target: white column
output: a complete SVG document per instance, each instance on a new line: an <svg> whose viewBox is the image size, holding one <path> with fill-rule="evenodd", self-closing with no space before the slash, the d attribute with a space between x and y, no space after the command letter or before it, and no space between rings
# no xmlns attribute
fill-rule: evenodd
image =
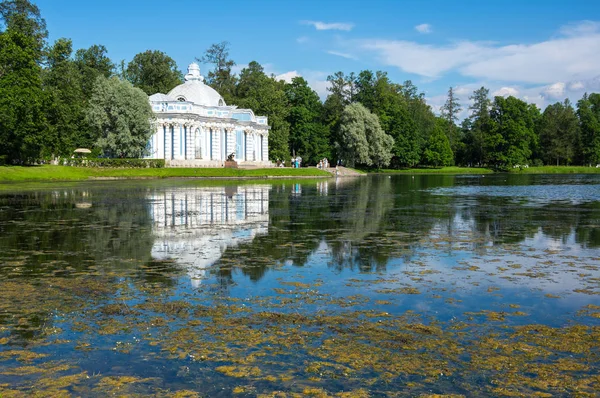
<svg viewBox="0 0 600 398"><path fill-rule="evenodd" d="M220 160L220 147L219 142L220 144L221 129L217 127L213 127L212 130L213 131L212 138L212 144L213 146L212 151L213 153L212 160Z"/></svg>
<svg viewBox="0 0 600 398"><path fill-rule="evenodd" d="M227 137L227 156L228 156L233 153L234 153L235 156L236 148L236 136L235 132L233 128L228 128L227 131L228 136Z"/></svg>
<svg viewBox="0 0 600 398"><path fill-rule="evenodd" d="M172 158L172 151L173 143L171 139L171 131L172 125L170 124L165 124L166 129L165 140L164 139L165 145L165 160L171 160Z"/></svg>
<svg viewBox="0 0 600 398"><path fill-rule="evenodd" d="M263 136L263 149L262 154L263 152L263 158L262 160L266 162L267 161L269 160L268 151L268 134L265 133Z"/></svg>

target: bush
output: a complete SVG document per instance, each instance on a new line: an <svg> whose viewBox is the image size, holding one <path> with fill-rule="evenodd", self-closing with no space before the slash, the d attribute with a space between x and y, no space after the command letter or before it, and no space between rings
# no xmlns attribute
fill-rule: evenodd
<svg viewBox="0 0 600 398"><path fill-rule="evenodd" d="M7 156L5 155L1 155L0 158L0 166L6 165L7 161Z"/></svg>
<svg viewBox="0 0 600 398"><path fill-rule="evenodd" d="M80 167L103 168L165 168L165 163L164 159L140 159L118 158L70 158L66 159L61 159L61 165Z"/></svg>

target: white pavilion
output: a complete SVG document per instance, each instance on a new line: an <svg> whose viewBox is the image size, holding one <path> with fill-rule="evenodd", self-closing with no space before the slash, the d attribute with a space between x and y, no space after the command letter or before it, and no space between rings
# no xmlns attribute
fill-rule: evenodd
<svg viewBox="0 0 600 398"><path fill-rule="evenodd" d="M174 88L168 94L156 93L149 98L157 123L157 129L148 143L149 154L146 158L157 159L165 159L167 165L173 167L221 167L232 153L236 162L241 165L272 166L268 159L268 146L269 128L266 116L255 116L251 109L239 109L235 106L228 106L220 94L203 82L204 79L197 64L191 63L188 68L184 83Z"/></svg>

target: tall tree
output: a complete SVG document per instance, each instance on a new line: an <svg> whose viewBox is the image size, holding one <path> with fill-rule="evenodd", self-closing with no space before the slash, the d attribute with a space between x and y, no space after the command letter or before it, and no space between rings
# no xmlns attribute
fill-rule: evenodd
<svg viewBox="0 0 600 398"><path fill-rule="evenodd" d="M148 96L140 89L133 87L129 82L121 80L117 77L107 78L100 75L97 79L86 112L86 119L89 124L95 140L95 145L107 155L113 157L129 157L133 158L142 157L146 152L147 144L153 132L152 123L153 113L148 100Z"/></svg>
<svg viewBox="0 0 600 398"><path fill-rule="evenodd" d="M176 62L165 53L157 50L148 50L144 52L136 54L132 60L127 66L126 73L127 78L134 86L143 90L146 94L151 95L158 93L167 93L176 86L183 83L183 74L178 70Z"/></svg>
<svg viewBox="0 0 600 398"><path fill-rule="evenodd" d="M438 120L431 135L428 140L427 146L424 153L424 157L425 163L434 166L449 166L453 164L453 154L447 137L444 131L446 123L444 120Z"/></svg>
<svg viewBox="0 0 600 398"><path fill-rule="evenodd" d="M491 101L489 97L489 89L482 87L474 91L472 96L470 98L473 102L469 109L472 113L468 118L468 122L470 125L468 132L470 136L469 154L470 159L482 166L483 164L485 156L486 136L489 130L489 112L491 104Z"/></svg>
<svg viewBox="0 0 600 398"><path fill-rule="evenodd" d="M316 164L325 157L330 158L331 154L329 148L329 129L324 124L321 119L323 106L319 98L318 94L309 87L307 81L301 77L295 77L290 84L286 84L285 91L288 101L291 107L287 120L290 126L290 133L289 140L291 149L301 156L305 164Z"/></svg>
<svg viewBox="0 0 600 398"><path fill-rule="evenodd" d="M227 103L234 101L234 96L236 81L236 77L231 68L236 65L233 60L229 58L229 50L230 42L224 41L210 46L200 58L196 58L197 61L206 64L214 64L214 69L208 72L206 79L207 84L211 86L221 94Z"/></svg>
<svg viewBox="0 0 600 398"><path fill-rule="evenodd" d="M488 148L488 155L491 164L501 168L509 168L515 165L523 165L529 163L532 153L532 149L536 143L536 138L534 129L539 117L539 112L538 108L521 100L511 96L505 98L497 96L494 100L490 113L491 118L490 138Z"/></svg>
<svg viewBox="0 0 600 398"><path fill-rule="evenodd" d="M392 157L391 149L394 142L393 138L385 133L381 127L377 116L373 114L360 103L353 103L345 107L342 115L340 129L340 140L337 144L339 154L344 163L351 167L358 165L370 166L374 165L379 168L389 165Z"/></svg>
<svg viewBox="0 0 600 398"><path fill-rule="evenodd" d="M268 116L271 129L269 135L269 155L271 160L282 159L289 159L290 155L289 140L289 123L287 119L289 112L289 106L284 88L285 88L285 82L276 80L272 77L268 77L264 72L263 66L253 60L248 66L241 71L240 77L236 89L234 103L241 107L252 109L256 114Z"/></svg>
<svg viewBox="0 0 600 398"><path fill-rule="evenodd" d="M29 162L39 158L47 130L44 110L45 94L42 89L41 72L41 52L46 35L45 24L36 6L25 0L5 0L0 3L0 14L5 30L0 32L0 156L4 156L10 162Z"/></svg>
<svg viewBox="0 0 600 398"><path fill-rule="evenodd" d="M46 115L49 126L49 132L44 151L47 156L68 155L77 147L89 147L91 143L84 115L84 100L82 88L82 77L77 66L71 57L72 53L72 42L68 39L60 38L47 51L47 67L42 75L44 87L48 95L48 102L46 106Z"/></svg>
<svg viewBox="0 0 600 398"><path fill-rule="evenodd" d="M462 109L460 105L459 100L456 96L452 87L450 87L448 91L446 103L441 107L441 116L446 120L447 128L447 134L451 147L453 151L457 149L457 144L459 143L459 139L458 135L460 130L457 128L456 123L458 120L458 114Z"/></svg>
<svg viewBox="0 0 600 398"><path fill-rule="evenodd" d="M75 62L79 69L82 76L82 87L84 95L86 99L90 98L98 76L108 77L112 76L115 71L115 66L107 55L107 48L103 45L93 45L86 49L80 49L76 51L75 58Z"/></svg>
<svg viewBox="0 0 600 398"><path fill-rule="evenodd" d="M38 7L28 0L3 0L0 4L0 19L1 23L0 28L4 25L4 29L12 29L31 39L30 50L36 52L35 57L40 57L46 41L48 34L45 20L42 18Z"/></svg>
<svg viewBox="0 0 600 398"><path fill-rule="evenodd" d="M565 164L570 164L576 159L579 140L579 121L576 113L568 99L561 103L557 103L547 106L542 115L539 125L539 136L542 161L546 164L556 163L557 167L562 162Z"/></svg>
<svg viewBox="0 0 600 398"><path fill-rule="evenodd" d="M580 121L581 135L581 143L583 155L583 163L589 165L600 164L600 94L596 93L588 95L587 92L577 104L577 112Z"/></svg>

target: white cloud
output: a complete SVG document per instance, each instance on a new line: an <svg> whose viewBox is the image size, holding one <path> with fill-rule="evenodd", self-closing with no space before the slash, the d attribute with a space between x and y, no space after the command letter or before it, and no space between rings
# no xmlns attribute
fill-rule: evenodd
<svg viewBox="0 0 600 398"><path fill-rule="evenodd" d="M557 99L561 99L565 98L566 88L566 84L562 82L558 82L545 87L541 94L543 97L548 98Z"/></svg>
<svg viewBox="0 0 600 398"><path fill-rule="evenodd" d="M569 90L574 91L580 90L584 88L585 86L583 82L579 81L574 81L576 82L571 82L568 87Z"/></svg>
<svg viewBox="0 0 600 398"><path fill-rule="evenodd" d="M431 33L432 31L432 27L430 24L424 23L425 24L420 24L415 26L415 30L420 33L425 34Z"/></svg>
<svg viewBox="0 0 600 398"><path fill-rule="evenodd" d="M566 25L560 28L560 34L567 36L577 36L591 34L600 31L600 22L586 20Z"/></svg>
<svg viewBox="0 0 600 398"><path fill-rule="evenodd" d="M511 96L518 97L519 95L519 90L513 87L501 87L493 92L491 96L499 96L506 97Z"/></svg>
<svg viewBox="0 0 600 398"><path fill-rule="evenodd" d="M288 83L291 83L292 79L296 77L300 77L300 75L297 71L293 70L294 71L290 71L277 75L276 74L276 79L279 80L283 80Z"/></svg>
<svg viewBox="0 0 600 398"><path fill-rule="evenodd" d="M591 79L599 74L600 56L600 38L599 23L585 21L561 29L560 36L530 44L520 44L500 45L493 43L466 40L442 45L433 45L401 40L382 40L378 39L347 42L349 47L357 47L365 51L375 53L381 63L399 68L404 71L430 78L438 78L448 72L458 72L464 76L491 81L516 82L531 84L554 84L555 82Z"/></svg>
<svg viewBox="0 0 600 398"><path fill-rule="evenodd" d="M305 36L301 36L296 39L297 43L303 44L304 43L308 42L309 40L309 38Z"/></svg>
<svg viewBox="0 0 600 398"><path fill-rule="evenodd" d="M340 23L342 22L327 23L320 21L300 21L301 24L314 26L318 30L333 30L350 31L355 25L352 23Z"/></svg>
<svg viewBox="0 0 600 398"><path fill-rule="evenodd" d="M329 51L325 51L329 54L345 58L355 60L357 59L354 55L347 53L330 50Z"/></svg>

